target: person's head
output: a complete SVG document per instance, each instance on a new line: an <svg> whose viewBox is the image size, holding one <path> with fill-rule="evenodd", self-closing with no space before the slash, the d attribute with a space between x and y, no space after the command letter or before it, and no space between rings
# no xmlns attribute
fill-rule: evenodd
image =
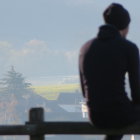
<svg viewBox="0 0 140 140"><path fill-rule="evenodd" d="M130 16L128 12L121 4L113 3L108 7L107 8L103 13L103 16L106 24L110 24L115 26L119 31L122 36L125 37L127 35L129 27L130 19L131 21Z"/></svg>

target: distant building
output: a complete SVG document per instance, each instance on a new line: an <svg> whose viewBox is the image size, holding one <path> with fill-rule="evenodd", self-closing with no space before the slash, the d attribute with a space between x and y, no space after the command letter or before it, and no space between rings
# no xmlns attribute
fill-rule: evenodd
<svg viewBox="0 0 140 140"><path fill-rule="evenodd" d="M83 98L81 93L77 92L73 93L60 93L60 95L57 100L58 105L62 108L67 112L71 113L75 113L80 114L81 118L87 118L87 110L84 109L83 111L83 107L84 105L83 103L85 102L82 102Z"/></svg>
<svg viewBox="0 0 140 140"><path fill-rule="evenodd" d="M86 103L87 102L80 102L81 104L81 109L83 118L88 118L88 109Z"/></svg>
<svg viewBox="0 0 140 140"><path fill-rule="evenodd" d="M60 93L59 98L58 96L57 103L60 104L74 104L75 105L80 103L83 99L82 94L78 93L80 92L76 92L74 93Z"/></svg>

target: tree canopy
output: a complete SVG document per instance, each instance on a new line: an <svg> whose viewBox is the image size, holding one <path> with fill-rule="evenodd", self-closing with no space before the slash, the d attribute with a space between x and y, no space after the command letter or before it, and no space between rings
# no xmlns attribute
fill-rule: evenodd
<svg viewBox="0 0 140 140"><path fill-rule="evenodd" d="M16 93L14 94L18 93L21 94L19 93L24 93L26 91L30 88L31 84L25 81L25 79L21 73L15 71L14 67L12 66L10 70L9 70L5 76L1 81L0 83L3 88L7 91L9 92L7 93Z"/></svg>

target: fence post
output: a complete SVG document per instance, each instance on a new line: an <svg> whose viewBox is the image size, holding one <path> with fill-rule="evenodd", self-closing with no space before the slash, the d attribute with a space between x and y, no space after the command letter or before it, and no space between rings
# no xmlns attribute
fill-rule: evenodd
<svg viewBox="0 0 140 140"><path fill-rule="evenodd" d="M39 124L44 122L44 112L43 108L32 108L29 113L29 123L34 124ZM40 135L30 135L30 140L45 140L45 139L44 135L38 134Z"/></svg>

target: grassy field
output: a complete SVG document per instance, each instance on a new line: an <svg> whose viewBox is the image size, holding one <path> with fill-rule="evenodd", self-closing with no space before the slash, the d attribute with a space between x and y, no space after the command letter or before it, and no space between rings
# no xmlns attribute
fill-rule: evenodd
<svg viewBox="0 0 140 140"><path fill-rule="evenodd" d="M57 100L58 97L60 93L65 93L63 92L68 93L72 93L76 91L79 91L80 89L79 84L63 84L59 85L55 85L43 86L34 86L32 87L35 92L40 95L44 97L49 100Z"/></svg>

